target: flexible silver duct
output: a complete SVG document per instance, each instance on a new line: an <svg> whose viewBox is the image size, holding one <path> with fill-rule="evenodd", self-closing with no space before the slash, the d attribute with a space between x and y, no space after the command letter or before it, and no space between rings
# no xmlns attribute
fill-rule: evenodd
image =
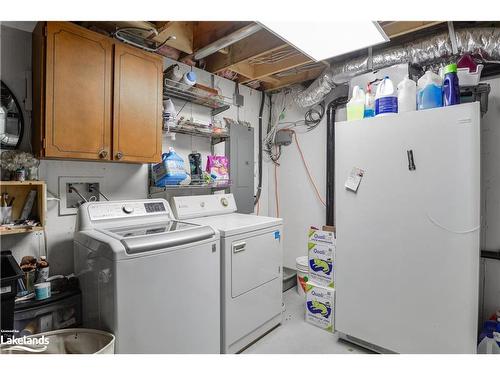
<svg viewBox="0 0 500 375"><path fill-rule="evenodd" d="M403 63L409 63L422 66L436 64L453 56L453 49L451 40L448 32L443 32L434 36L419 39L403 45L389 48L373 54L371 59L367 56L345 61L334 65L326 70L306 89L298 93L295 98L296 103L301 107L305 108L320 103L335 86L349 81L352 77L369 71L371 62L371 70L376 70L393 65ZM469 53L480 55L485 61L500 60L500 28L470 28L455 31L458 55Z"/></svg>

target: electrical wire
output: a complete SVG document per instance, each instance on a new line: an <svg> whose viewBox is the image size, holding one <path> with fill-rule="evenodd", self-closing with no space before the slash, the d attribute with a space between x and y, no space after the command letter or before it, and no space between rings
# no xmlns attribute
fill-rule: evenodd
<svg viewBox="0 0 500 375"><path fill-rule="evenodd" d="M287 109L291 102L293 95L293 89L285 90L277 94L274 105L275 111L272 110L272 103L271 101L270 114L271 118L266 137L265 137L263 142L264 146L264 150L269 160L276 164L281 156L281 146L275 147L276 133L282 129L295 129L297 130L305 128L305 132L313 131L322 121L326 113L325 103L322 102L317 105L310 108L305 114L303 120L288 122L282 121L285 117Z"/></svg>
<svg viewBox="0 0 500 375"><path fill-rule="evenodd" d="M279 200L278 181L278 176L277 171L279 164L275 162L274 167L275 186L275 193L276 211L276 217L280 217L280 209Z"/></svg>
<svg viewBox="0 0 500 375"><path fill-rule="evenodd" d="M298 150L303 164L305 168L309 180L313 186L313 187L320 202L326 207L326 201L322 198L318 188L311 174L308 166L298 140L297 135L295 131L291 130Z"/></svg>

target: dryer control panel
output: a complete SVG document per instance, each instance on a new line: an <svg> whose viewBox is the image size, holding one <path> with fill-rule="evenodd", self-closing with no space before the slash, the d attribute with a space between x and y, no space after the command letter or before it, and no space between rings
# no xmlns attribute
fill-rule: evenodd
<svg viewBox="0 0 500 375"><path fill-rule="evenodd" d="M181 196L173 197L171 201L173 211L177 219L181 220L200 217L219 215L233 213L237 211L236 203L233 194L213 194L215 195Z"/></svg>

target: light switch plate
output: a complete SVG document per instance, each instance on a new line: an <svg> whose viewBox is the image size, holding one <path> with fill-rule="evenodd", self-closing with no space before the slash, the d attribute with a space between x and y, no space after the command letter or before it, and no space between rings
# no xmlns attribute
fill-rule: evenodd
<svg viewBox="0 0 500 375"><path fill-rule="evenodd" d="M104 181L104 176L59 176L59 189L58 194L60 199L59 204L59 216L72 215L76 215L79 207L68 207L68 198L70 202L74 202L74 197L68 197L68 184L75 184L75 187L82 186L81 184L90 184L94 183L98 183L102 192ZM99 194L96 192L91 195L96 196L96 201L100 200ZM83 193L82 190L78 192Z"/></svg>

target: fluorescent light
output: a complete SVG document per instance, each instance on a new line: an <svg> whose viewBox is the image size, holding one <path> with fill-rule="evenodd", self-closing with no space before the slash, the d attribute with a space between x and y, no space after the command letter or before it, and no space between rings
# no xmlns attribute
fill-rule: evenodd
<svg viewBox="0 0 500 375"><path fill-rule="evenodd" d="M288 43L292 45L316 61L320 61L329 58L365 48L388 41L389 39L381 28L376 22L370 21L356 21L348 22L336 21L328 22L320 21L316 22L308 21L304 22L298 21L266 21L260 23L267 29Z"/></svg>

